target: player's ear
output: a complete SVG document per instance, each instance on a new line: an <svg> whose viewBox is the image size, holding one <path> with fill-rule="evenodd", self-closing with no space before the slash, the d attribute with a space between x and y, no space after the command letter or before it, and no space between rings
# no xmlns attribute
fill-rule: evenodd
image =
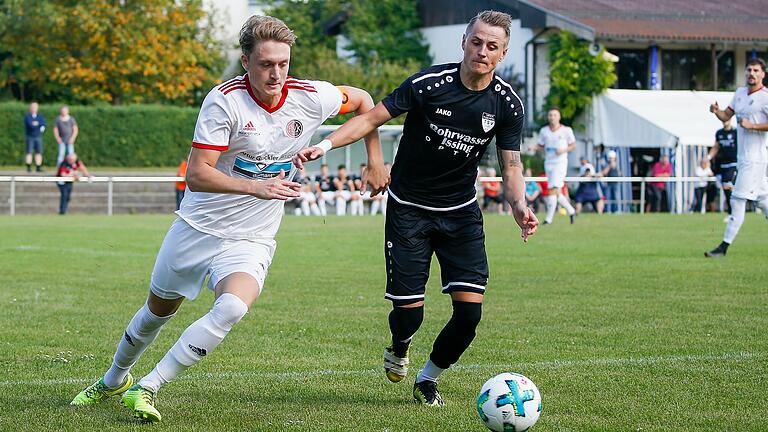
<svg viewBox="0 0 768 432"><path fill-rule="evenodd" d="M461 47L461 48L463 52L465 48L466 38L466 34L463 34L462 36Z"/></svg>
<svg viewBox="0 0 768 432"><path fill-rule="evenodd" d="M248 69L248 56L244 55L246 54L241 54L241 56L240 58L242 67L247 71Z"/></svg>

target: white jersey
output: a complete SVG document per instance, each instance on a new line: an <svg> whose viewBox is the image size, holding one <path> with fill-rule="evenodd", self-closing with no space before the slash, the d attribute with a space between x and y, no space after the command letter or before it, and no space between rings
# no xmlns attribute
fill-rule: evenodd
<svg viewBox="0 0 768 432"><path fill-rule="evenodd" d="M289 77L282 91L282 97L275 107L267 107L255 98L247 74L232 79L212 89L204 100L196 124L192 147L222 151L215 168L228 176L258 181L276 177L282 169L289 180L296 173L290 159L300 150L307 147L314 132L326 119L337 114L342 104L342 92L329 82L297 80ZM282 219L284 202L280 200L264 200L247 195L197 192L187 191L177 214L196 230L219 237L231 239L273 239Z"/></svg>
<svg viewBox="0 0 768 432"><path fill-rule="evenodd" d="M562 125L557 129L552 131L548 125L541 128L539 132L539 143L544 146L545 154L545 163L550 164L567 163L568 157L567 151L557 156L556 151L562 149L566 149L569 144L576 141L572 128Z"/></svg>
<svg viewBox="0 0 768 432"><path fill-rule="evenodd" d="M768 163L768 132L748 130L741 127L740 122L742 118L746 118L755 124L763 124L768 123L768 89L762 86L757 90L751 93L747 87L741 87L736 90L729 107L735 114L738 126L737 131L738 142L737 157L738 163L748 162L759 163Z"/></svg>

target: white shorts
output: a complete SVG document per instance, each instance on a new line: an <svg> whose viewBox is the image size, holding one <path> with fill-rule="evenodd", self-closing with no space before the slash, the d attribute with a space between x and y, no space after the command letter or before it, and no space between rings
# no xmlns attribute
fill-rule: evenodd
<svg viewBox="0 0 768 432"><path fill-rule="evenodd" d="M192 300L198 296L206 276L210 275L207 287L213 290L220 281L231 274L241 272L249 274L256 280L261 291L276 248L276 242L272 239L242 240L225 239L201 232L193 228L179 217L172 225L167 234L158 253L151 277L150 289L157 296L166 299L174 299L182 297Z"/></svg>
<svg viewBox="0 0 768 432"><path fill-rule="evenodd" d="M547 188L562 188L564 184L567 171L567 162L561 162L553 164L547 164L545 161L545 171L547 179Z"/></svg>
<svg viewBox="0 0 768 432"><path fill-rule="evenodd" d="M756 200L768 197L768 178L766 178L766 171L768 168L768 164L745 161L738 164L736 179L732 194L732 196L748 200Z"/></svg>
<svg viewBox="0 0 768 432"><path fill-rule="evenodd" d="M320 195L320 199L325 202L334 202L335 200L336 192L334 191L322 191Z"/></svg>
<svg viewBox="0 0 768 432"><path fill-rule="evenodd" d="M302 191L299 198L303 201L305 201L309 203L315 203L316 201L316 195L312 192L306 191Z"/></svg>
<svg viewBox="0 0 768 432"><path fill-rule="evenodd" d="M347 190L340 190L342 191L338 191L340 197L345 201L350 201L352 197L352 192Z"/></svg>

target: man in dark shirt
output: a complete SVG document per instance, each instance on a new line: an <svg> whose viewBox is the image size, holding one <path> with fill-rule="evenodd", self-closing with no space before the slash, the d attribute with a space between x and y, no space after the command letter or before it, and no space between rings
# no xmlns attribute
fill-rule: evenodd
<svg viewBox="0 0 768 432"><path fill-rule="evenodd" d="M390 200L385 223L385 252L387 272L386 298L394 303L389 318L393 344L383 353L386 376L393 382L401 381L407 374L409 344L422 322L425 289L432 255L436 254L441 267L442 291L452 296L453 315L435 341L429 360L417 377L413 392L416 401L431 406L443 406L444 402L435 383L442 372L456 362L472 341L481 317L481 308L488 276L482 217L476 198L475 180L480 159L495 136L506 197L524 240L536 231L538 220L525 203L525 187L519 150L524 118L522 102L511 87L493 72L508 50L510 18L508 14L486 10L471 20L462 39L463 62L433 66L409 78L372 110L349 121L316 146L299 152L293 161L298 165L321 157L326 151L352 143L392 118L407 112L403 133L391 173Z"/></svg>
<svg viewBox="0 0 768 432"><path fill-rule="evenodd" d="M37 172L42 172L43 134L47 125L45 118L38 112L38 105L35 101L30 104L29 110L25 115L26 154L25 157L27 172L31 172L31 166L33 159L33 152Z"/></svg>
<svg viewBox="0 0 768 432"><path fill-rule="evenodd" d="M326 202L335 202L337 188L335 184L335 177L329 174L329 169L326 163L321 166L321 173L315 177L315 185L317 194L317 198L320 214L324 217L327 213Z"/></svg>
<svg viewBox="0 0 768 432"><path fill-rule="evenodd" d="M725 195L725 204L727 213L731 214L730 200L733 187L733 182L736 176L737 158L737 134L733 127L730 119L723 122L723 128L716 132L715 143L708 155L710 160L714 160L715 172L720 179L721 186Z"/></svg>

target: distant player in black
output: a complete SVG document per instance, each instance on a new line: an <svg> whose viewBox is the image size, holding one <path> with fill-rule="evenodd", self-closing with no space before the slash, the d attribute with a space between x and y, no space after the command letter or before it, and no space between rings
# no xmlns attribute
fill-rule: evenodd
<svg viewBox="0 0 768 432"><path fill-rule="evenodd" d="M519 150L524 118L522 102L511 87L493 72L508 50L510 15L486 10L471 20L462 39L464 57L461 63L433 66L409 78L372 110L349 121L316 146L299 152L293 161L300 167L304 161L318 159L328 150L354 142L390 119L407 112L403 133L391 173L390 202L385 224L385 251L387 274L386 298L393 302L393 309L389 316L392 344L384 353L385 372L391 381L398 382L406 376L409 363L408 350L411 339L422 323L425 290L432 254L436 254L441 267L442 291L452 296L453 315L436 339L429 360L417 377L413 392L416 401L432 406L444 405L436 385L439 375L457 361L473 340L481 315L481 308L488 277L482 214L476 200L475 182L479 161L495 136L504 186L504 195L510 204L524 241L537 230L538 220L526 204L523 171Z"/></svg>
<svg viewBox="0 0 768 432"><path fill-rule="evenodd" d="M315 184L319 209L322 216L325 216L327 213L326 202L335 202L337 188L335 182L335 177L329 174L329 169L326 163L321 166L321 173L315 177Z"/></svg>
<svg viewBox="0 0 768 432"><path fill-rule="evenodd" d="M727 213L731 215L731 209L730 200L736 174L737 166L737 134L730 120L723 122L723 128L717 131L714 145L709 153L709 157L713 162L715 169L715 173L720 177L720 181L726 198L725 200Z"/></svg>

